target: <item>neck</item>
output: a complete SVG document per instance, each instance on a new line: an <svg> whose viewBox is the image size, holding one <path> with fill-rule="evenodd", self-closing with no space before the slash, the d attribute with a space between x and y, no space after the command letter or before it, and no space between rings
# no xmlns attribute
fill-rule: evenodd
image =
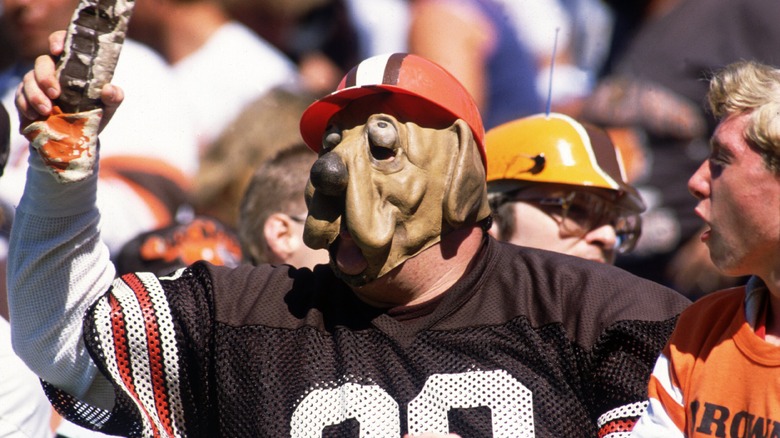
<svg viewBox="0 0 780 438"><path fill-rule="evenodd" d="M482 243L483 231L477 226L452 231L443 237L440 243L432 246L414 257L407 260L389 273L366 285L353 289L357 296L366 303L376 307L390 307L419 304L443 294L470 270Z"/></svg>
<svg viewBox="0 0 780 438"><path fill-rule="evenodd" d="M774 345L780 345L780 272L771 272L766 278L762 277L769 291L769 306L767 310L766 333L766 341Z"/></svg>
<svg viewBox="0 0 780 438"><path fill-rule="evenodd" d="M164 39L163 54L170 64L174 65L200 49L220 27L229 21L229 17L219 5L214 2L203 1L191 3L178 3L173 7L172 12L166 19L168 37Z"/></svg>

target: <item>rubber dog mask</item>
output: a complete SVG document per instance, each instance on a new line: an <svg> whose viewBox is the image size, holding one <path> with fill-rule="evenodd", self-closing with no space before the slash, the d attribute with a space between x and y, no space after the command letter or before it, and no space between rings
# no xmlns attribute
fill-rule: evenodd
<svg viewBox="0 0 780 438"><path fill-rule="evenodd" d="M323 136L320 156L312 168L305 195L309 211L304 232L304 241L309 247L330 249L330 265L336 274L350 285L360 286L382 276L440 240L448 231L476 223L489 215L485 181L485 168L471 129L461 118L444 127L419 126L391 104L387 95L377 94L359 99L334 116Z"/></svg>

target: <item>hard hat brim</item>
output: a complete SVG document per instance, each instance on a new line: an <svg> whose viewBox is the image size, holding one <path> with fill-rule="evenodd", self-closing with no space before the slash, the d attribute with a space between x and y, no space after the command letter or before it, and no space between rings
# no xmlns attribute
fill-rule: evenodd
<svg viewBox="0 0 780 438"><path fill-rule="evenodd" d="M304 111L300 123L300 132L306 145L317 153L321 148L323 135L327 129L332 117L357 100L370 96L385 94L387 98L385 105L381 105L377 108L377 112L386 112L398 118L403 122L413 122L421 126L439 129L448 127L461 117L423 96L400 87L386 84L375 84L377 85L357 86L338 90L314 102ZM472 133L479 148L483 163L487 163L483 143L484 132L474 132L474 128L469 124L472 129Z"/></svg>

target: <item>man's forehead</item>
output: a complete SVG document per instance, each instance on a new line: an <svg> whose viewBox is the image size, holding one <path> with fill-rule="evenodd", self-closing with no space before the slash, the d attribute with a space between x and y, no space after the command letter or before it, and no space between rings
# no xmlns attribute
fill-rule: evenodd
<svg viewBox="0 0 780 438"><path fill-rule="evenodd" d="M748 146L748 141L744 134L747 125L750 119L748 113L743 113L729 116L721 121L716 127L710 139L710 147L712 152L729 152L733 153L741 146Z"/></svg>

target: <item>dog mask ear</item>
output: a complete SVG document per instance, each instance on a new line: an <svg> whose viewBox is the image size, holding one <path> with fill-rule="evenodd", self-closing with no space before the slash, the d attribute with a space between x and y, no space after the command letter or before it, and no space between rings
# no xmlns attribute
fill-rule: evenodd
<svg viewBox="0 0 780 438"><path fill-rule="evenodd" d="M458 119L449 129L454 131L458 140L458 148L453 170L443 201L443 221L454 229L467 225L474 224L488 216L491 213L487 199L486 182L486 173L479 150L470 128L464 120Z"/></svg>

